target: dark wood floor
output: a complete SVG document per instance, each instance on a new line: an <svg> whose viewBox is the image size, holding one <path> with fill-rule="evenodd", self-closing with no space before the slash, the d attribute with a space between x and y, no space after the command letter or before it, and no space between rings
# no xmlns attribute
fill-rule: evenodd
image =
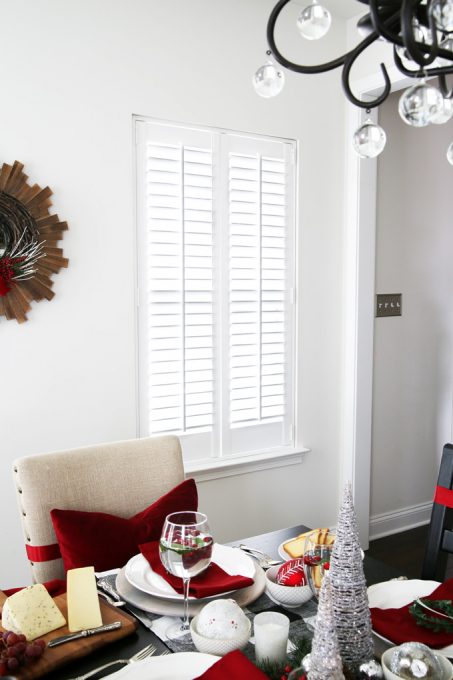
<svg viewBox="0 0 453 680"><path fill-rule="evenodd" d="M421 570L424 554L428 525L425 525L411 530L379 539L370 542L370 546L366 554L387 564L401 570L401 572L409 578L420 578Z"/></svg>

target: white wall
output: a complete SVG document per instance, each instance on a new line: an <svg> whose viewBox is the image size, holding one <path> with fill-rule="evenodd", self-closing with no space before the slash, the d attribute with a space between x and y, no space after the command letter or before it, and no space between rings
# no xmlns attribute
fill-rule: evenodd
<svg viewBox="0 0 453 680"><path fill-rule="evenodd" d="M446 148L453 138L453 120L446 125L415 129L403 124L397 112L400 90L392 95L379 110L379 121L388 134L387 148L379 158L376 237L376 292L401 292L403 296L403 317L375 319L373 382L373 423L371 435L371 451L363 451L364 455L371 455L371 519L370 534L372 538L429 520L433 489L443 444L451 439L453 374L453 317L451 313L452 276L449 271L449 259L453 244L450 219L452 203L451 186L452 169L445 160ZM382 90L379 62L385 62L395 89L412 85L396 70L389 44L379 41L362 54L351 72L354 92L373 90L376 94ZM349 48L357 44L356 18L348 22L347 39ZM368 225L360 225L374 231L371 218Z"/></svg>
<svg viewBox="0 0 453 680"><path fill-rule="evenodd" d="M378 162L376 264L376 293L403 293L402 317L375 319L371 512L373 516L427 503L432 500L439 459L444 443L451 440L453 373L453 270L451 263L453 248L452 216L453 212L453 167L446 162L446 149L453 139L453 121L417 130L405 124L398 115L397 108L401 92L395 92L380 109L380 123L386 131L388 139L386 148Z"/></svg>
<svg viewBox="0 0 453 680"><path fill-rule="evenodd" d="M29 581L10 471L14 457L136 436L136 421L132 114L143 114L160 118L295 138L300 141L300 314L298 431L300 443L313 448L301 465L200 483L201 502L220 541L300 522L322 525L336 520L341 387L340 383L341 253L343 202L344 102L338 73L303 77L288 73L286 89L278 99L267 102L254 95L250 76L263 61L265 49L265 25L274 0L66 0L8 0L2 4L0 36L4 58L0 115L1 161L22 160L32 181L52 186L55 210L71 226L63 244L71 266L55 278L55 300L34 305L27 323L0 322L2 370L0 406L1 432L0 522L3 550L0 571L0 588ZM342 25L333 29L328 44L309 45L314 61L340 54L345 38ZM294 55L303 56L290 11L280 30Z"/></svg>

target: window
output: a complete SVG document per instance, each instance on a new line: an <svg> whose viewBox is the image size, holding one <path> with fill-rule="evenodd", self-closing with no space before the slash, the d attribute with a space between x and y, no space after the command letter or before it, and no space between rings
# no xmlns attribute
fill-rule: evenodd
<svg viewBox="0 0 453 680"><path fill-rule="evenodd" d="M137 119L136 130L139 311L138 315L140 436L173 432L180 436L186 460L234 457L260 452L270 452L294 446L294 304L295 142L211 129L198 129Z"/></svg>

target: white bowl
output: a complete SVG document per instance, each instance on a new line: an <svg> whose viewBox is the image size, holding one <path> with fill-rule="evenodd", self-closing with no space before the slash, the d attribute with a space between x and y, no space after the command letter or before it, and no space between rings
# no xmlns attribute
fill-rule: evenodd
<svg viewBox="0 0 453 680"><path fill-rule="evenodd" d="M229 639L216 639L207 637L198 633L197 628L198 615L191 620L190 627L193 642L197 650L202 653L212 654L219 656L223 656L232 651L244 648L249 640L251 633L251 624L249 619L247 629L244 633L240 634L233 638Z"/></svg>
<svg viewBox="0 0 453 680"><path fill-rule="evenodd" d="M401 680L401 677L393 673L390 669L391 659L394 651L398 647L391 647L382 654L381 661L385 678L388 680ZM453 666L447 658L435 650L432 650L434 654L439 661L442 669L442 676L439 680L453 680Z"/></svg>
<svg viewBox="0 0 453 680"><path fill-rule="evenodd" d="M266 584L266 590L273 600L278 602L288 608L297 608L309 600L313 595L309 585L297 586L287 586L276 583L276 576L281 565L277 565L267 570L265 574Z"/></svg>

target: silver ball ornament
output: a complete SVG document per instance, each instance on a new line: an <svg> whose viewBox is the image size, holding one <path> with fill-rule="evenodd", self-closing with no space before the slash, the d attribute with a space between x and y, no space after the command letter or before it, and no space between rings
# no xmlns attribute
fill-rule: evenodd
<svg viewBox="0 0 453 680"><path fill-rule="evenodd" d="M364 680L368 678L373 678L382 679L384 676L383 672L382 667L379 662L374 659L369 660L364 662L359 666L357 676L358 680Z"/></svg>
<svg viewBox="0 0 453 680"><path fill-rule="evenodd" d="M301 666L305 673L308 673L311 669L311 655L309 652L308 654L304 656L301 662Z"/></svg>
<svg viewBox="0 0 453 680"><path fill-rule="evenodd" d="M400 677L409 680L417 679L436 680L442 677L442 670L438 660L429 647L421 643L413 642L408 642L396 648L392 656L390 664L390 670Z"/></svg>

